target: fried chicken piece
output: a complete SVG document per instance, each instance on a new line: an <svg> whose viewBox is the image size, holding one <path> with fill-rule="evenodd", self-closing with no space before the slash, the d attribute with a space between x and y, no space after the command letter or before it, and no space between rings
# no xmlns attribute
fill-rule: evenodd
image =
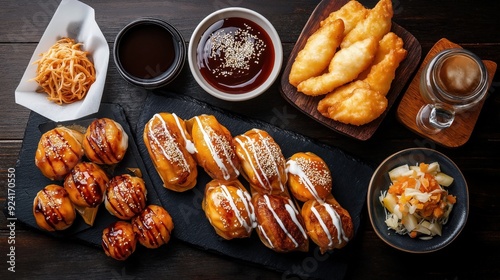
<svg viewBox="0 0 500 280"><path fill-rule="evenodd" d="M373 9L369 10L366 18L361 21L348 33L346 35L342 41L341 48L346 48L355 43L366 38L374 36L377 41L381 40L383 36L389 32L391 28L393 13L392 3L391 0L380 0Z"/></svg>
<svg viewBox="0 0 500 280"><path fill-rule="evenodd" d="M374 90L370 89L370 86L365 81L356 81L340 88L335 91L328 94L318 104L317 110L324 116L343 123L356 125L359 126L371 122L382 114L388 106L388 100L384 95Z"/></svg>
<svg viewBox="0 0 500 280"><path fill-rule="evenodd" d="M362 4L355 0L351 0L340 8L339 10L330 13L328 17L320 22L320 26L323 26L331 22L333 22L339 19L343 20L344 26L344 31L343 36L350 32L358 23L365 19L367 15L369 10L365 8Z"/></svg>
<svg viewBox="0 0 500 280"><path fill-rule="evenodd" d="M353 44L347 48L339 50L335 55L330 63L328 72L320 76L310 78L300 83L297 87L298 91L311 96L315 96L327 94L336 88L354 80L363 71L370 66L377 50L379 40L374 37L370 37Z"/></svg>
<svg viewBox="0 0 500 280"><path fill-rule="evenodd" d="M342 40L344 31L344 22L339 19L327 23L314 32L308 39L303 49L299 51L291 68L289 76L289 83L296 87L301 82L309 78L322 74L327 68Z"/></svg>
<svg viewBox="0 0 500 280"><path fill-rule="evenodd" d="M394 33L389 31L382 39L379 43L379 47L372 66L359 76L358 79L362 79L369 84L371 89L377 91L385 96L390 89L392 81L395 77L396 70L399 66L400 62L406 58L407 52L403 47L403 40Z"/></svg>

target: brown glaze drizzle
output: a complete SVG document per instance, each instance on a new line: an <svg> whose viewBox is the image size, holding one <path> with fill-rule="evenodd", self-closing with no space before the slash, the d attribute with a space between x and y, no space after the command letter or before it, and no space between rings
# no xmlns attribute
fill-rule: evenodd
<svg viewBox="0 0 500 280"><path fill-rule="evenodd" d="M146 191L144 183L140 178L131 176L127 174L122 175L118 175L112 178L108 183L106 194L108 202L106 206L110 212L123 219L129 219L138 214L144 209L146 202Z"/></svg>
<svg viewBox="0 0 500 280"><path fill-rule="evenodd" d="M124 260L128 258L135 250L136 246L136 238L132 228L132 224L122 221L117 221L111 225L103 231L102 240L102 246L106 254L111 257L118 260Z"/></svg>
<svg viewBox="0 0 500 280"><path fill-rule="evenodd" d="M173 225L164 212L165 210L159 208L158 206L150 205L139 216L134 219L133 224L140 241L143 245L149 248L156 248L168 242L170 238L171 234L171 230L169 227L169 222L173 228Z"/></svg>
<svg viewBox="0 0 500 280"><path fill-rule="evenodd" d="M86 135L85 133L85 145L87 156L93 161L100 164L111 164L119 162L123 158L124 150L120 144L124 135L120 128L112 120L104 118L93 120L93 122L89 125ZM107 126L112 126L113 130L118 132L113 134L112 142L110 142L110 135L106 134L110 132L106 130Z"/></svg>
<svg viewBox="0 0 500 280"><path fill-rule="evenodd" d="M45 228L48 230L59 230L64 229L68 227L72 224L74 220L74 216L70 217L66 217L66 213L61 212L61 208L63 203L70 203L67 192L63 188L58 186L53 185L45 188L40 191L37 195L34 202L34 213L42 215L46 224L50 228Z"/></svg>
<svg viewBox="0 0 500 280"><path fill-rule="evenodd" d="M104 190L109 179L102 169L95 164L87 162L83 162L76 165L72 170L69 176L66 179L65 186L69 192L72 189L76 189L78 196L82 198L87 204L80 206L93 207L97 206L104 200ZM74 203L79 204L75 200Z"/></svg>
<svg viewBox="0 0 500 280"><path fill-rule="evenodd" d="M71 145L68 141L67 137L73 137L65 128L55 128L45 133L41 138L39 148L43 152L40 154L41 158L36 157L36 163L40 168L42 164L48 164L54 176L55 177L50 179L60 179L70 172L76 163L80 160L83 155L83 151L79 142L75 140L79 145Z"/></svg>

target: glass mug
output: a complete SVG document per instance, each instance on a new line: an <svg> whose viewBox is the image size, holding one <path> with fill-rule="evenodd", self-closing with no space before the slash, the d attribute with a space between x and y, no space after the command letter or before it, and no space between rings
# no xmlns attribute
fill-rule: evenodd
<svg viewBox="0 0 500 280"><path fill-rule="evenodd" d="M481 59L471 52L460 48L454 48L441 51L437 54L422 71L420 81L420 93L422 97L427 104L421 107L416 117L417 126L423 131L429 134L435 134L446 128L451 126L455 118L455 114L464 112L474 107L485 97L489 87L488 82L488 73L486 68Z"/></svg>

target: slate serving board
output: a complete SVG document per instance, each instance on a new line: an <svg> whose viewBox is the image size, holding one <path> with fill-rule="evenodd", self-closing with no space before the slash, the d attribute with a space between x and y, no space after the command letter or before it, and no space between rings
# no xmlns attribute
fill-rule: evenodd
<svg viewBox="0 0 500 280"><path fill-rule="evenodd" d="M359 228L361 219L361 212L365 204L368 184L373 172L372 168L336 148L320 144L298 134L278 128L266 123L230 114L185 96L168 93L161 95L150 93L138 122L136 140L147 170L161 202L171 215L174 223L173 237L191 244L197 247L243 261L263 266L283 273L283 278L293 275L309 278L330 279L340 279L344 277L347 268L350 244L344 248L322 256L314 243L310 242L310 251L306 253L290 253L282 254L274 252L263 245L258 238L257 233L253 232L250 238L239 240L224 240L217 235L205 216L201 206L205 185L210 181L210 177L200 168L197 185L191 190L181 193L174 192L164 188L163 184L152 163L146 147L142 139L145 124L157 112L167 112L174 113L183 119L187 119L202 114L210 114L215 116L221 124L227 127L233 136L243 133L252 128L260 128L268 132L280 146L286 159L298 151L309 151L320 155L326 162L331 169L333 180L333 188L332 193L339 203L349 211L352 217L356 234ZM240 175L240 181L248 188L247 182Z"/></svg>
<svg viewBox="0 0 500 280"><path fill-rule="evenodd" d="M62 238L71 238L79 240L94 246L101 246L102 230L118 219L110 214L105 208L103 203L99 207L98 214L92 227L86 224L78 213L76 219L71 227L63 231L51 232L44 231L39 228L34 218L32 210L34 199L39 190L52 183L63 186L63 181L52 181L44 176L36 166L34 160L36 151L40 137L45 132L59 125L81 125L85 127L89 125L91 121L97 118L107 117L120 123L129 137L129 145L125 156L121 162L116 165L113 169L109 168L105 169L113 175L126 174L130 174L129 168L139 168L142 172L142 178L144 179L148 192L147 196L148 204L161 204L150 179L141 158L131 130L123 111L122 107L116 104L107 104L103 103L97 113L79 120L56 123L36 113L31 112L26 128L23 142L18 160L16 164L15 176L16 180L16 209L15 213L18 221L52 236Z"/></svg>

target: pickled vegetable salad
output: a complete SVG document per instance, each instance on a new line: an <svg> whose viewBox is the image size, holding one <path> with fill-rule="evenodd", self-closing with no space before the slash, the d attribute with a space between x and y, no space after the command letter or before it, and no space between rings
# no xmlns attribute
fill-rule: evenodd
<svg viewBox="0 0 500 280"><path fill-rule="evenodd" d="M441 172L439 163L435 162L429 164L423 163L414 166L404 165L395 168L388 172L392 183L387 191L382 191L379 200L386 210L386 218L385 222L389 228L394 230L399 234L403 235L407 234L413 238L430 239L436 235L441 235L442 231L442 225L446 224L450 213L456 201L456 197L449 194L447 190L442 187L448 187L452 184L454 179L450 176Z"/></svg>

